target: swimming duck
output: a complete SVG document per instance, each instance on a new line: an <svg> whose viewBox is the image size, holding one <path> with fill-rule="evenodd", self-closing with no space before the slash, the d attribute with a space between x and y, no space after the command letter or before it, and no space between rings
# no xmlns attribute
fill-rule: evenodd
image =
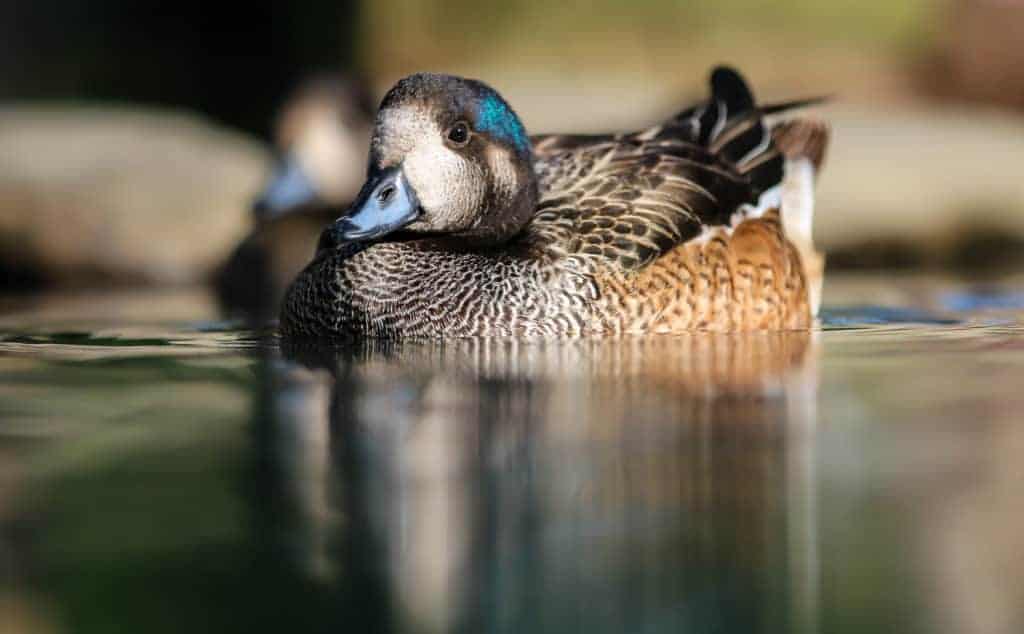
<svg viewBox="0 0 1024 634"><path fill-rule="evenodd" d="M368 89L356 78L339 75L315 76L301 83L285 102L275 124L275 145L278 149L279 159L263 190L252 203L253 228L216 272L215 285L222 304L229 312L239 313L259 323L277 316L284 290L314 254L320 233L355 199L364 178L365 154L373 119L373 108Z"/></svg>
<svg viewBox="0 0 1024 634"><path fill-rule="evenodd" d="M368 177L351 209L323 232L316 256L287 290L280 318L281 334L295 338L424 338L478 336L555 336L808 328L818 307L823 263L810 238L814 176L823 159L828 127L817 121L794 120L770 127L766 117L815 100L758 107L740 74L722 66L711 73L711 97L650 129L628 134L528 136L513 108L493 89L480 81L421 72L401 80L386 94L378 110L369 152Z"/></svg>

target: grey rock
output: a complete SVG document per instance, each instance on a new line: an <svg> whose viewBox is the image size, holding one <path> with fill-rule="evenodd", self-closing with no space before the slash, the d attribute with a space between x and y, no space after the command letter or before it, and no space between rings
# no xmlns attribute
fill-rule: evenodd
<svg viewBox="0 0 1024 634"><path fill-rule="evenodd" d="M65 106L11 105L0 108L0 266L35 272L43 280L64 285L96 282L182 284L202 280L248 229L248 205L269 168L269 154L258 142L186 113L113 106Z"/></svg>

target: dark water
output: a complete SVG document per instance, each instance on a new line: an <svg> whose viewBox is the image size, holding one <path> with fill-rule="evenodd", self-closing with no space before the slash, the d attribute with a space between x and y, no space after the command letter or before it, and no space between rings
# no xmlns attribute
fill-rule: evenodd
<svg viewBox="0 0 1024 634"><path fill-rule="evenodd" d="M607 341L527 342L477 340L323 349L282 349L276 339L221 323L202 294L77 296L3 304L0 331L0 631L149 632L353 631L358 632L1024 632L1024 304L1019 283L976 286L935 279L831 279L822 331L637 338Z"/></svg>

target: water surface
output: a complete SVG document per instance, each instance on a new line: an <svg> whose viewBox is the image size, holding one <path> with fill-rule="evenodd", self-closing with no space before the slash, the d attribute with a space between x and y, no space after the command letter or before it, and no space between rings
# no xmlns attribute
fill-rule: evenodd
<svg viewBox="0 0 1024 634"><path fill-rule="evenodd" d="M978 285L931 278L834 278L827 283L823 329L808 333L713 334L562 342L485 340L297 348L221 320L203 292L78 295L0 301L0 631L48 631L673 632L1018 632L1024 627L1024 508L1020 503L1024 449L1024 282Z"/></svg>

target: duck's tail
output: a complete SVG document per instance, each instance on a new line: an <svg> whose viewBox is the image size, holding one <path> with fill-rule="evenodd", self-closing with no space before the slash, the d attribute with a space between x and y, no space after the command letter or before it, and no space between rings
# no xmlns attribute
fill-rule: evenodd
<svg viewBox="0 0 1024 634"><path fill-rule="evenodd" d="M732 163L740 174L746 176L758 195L769 192L768 198L775 199L774 191L781 191L780 211L786 235L799 251L807 274L812 312L817 313L823 276L824 258L813 248L812 231L815 176L824 159L829 137L829 129L824 122L800 119L787 121L771 126L767 117L826 101L821 97L758 105L748 85L739 73L732 68L721 66L714 69L710 76L711 99L671 118L667 127L678 128L689 126L690 138L716 155Z"/></svg>
<svg viewBox="0 0 1024 634"><path fill-rule="evenodd" d="M830 134L829 126L823 121L812 119L794 119L777 124L772 131L774 144L785 158L784 178L782 182L780 212L786 236L797 249L803 263L808 284L811 311L816 317L820 304L824 267L824 256L814 249L812 234L814 207L814 187L816 175L824 161Z"/></svg>
<svg viewBox="0 0 1024 634"><path fill-rule="evenodd" d="M772 146L772 140L763 112L757 107L752 91L739 73L729 67L716 67L710 75L711 97L698 117L699 129L697 141L712 153L734 164L737 170L748 177L758 190L764 191L779 183L782 178L783 162L779 154Z"/></svg>
<svg viewBox="0 0 1024 634"><path fill-rule="evenodd" d="M745 175L756 189L762 192L782 183L786 159L775 141L766 117L823 102L824 98L819 97L769 104L758 105L748 85L737 71L725 66L715 67L710 76L711 98L707 101L678 114L670 120L669 127L689 126L693 140L715 154L732 163L741 174Z"/></svg>

